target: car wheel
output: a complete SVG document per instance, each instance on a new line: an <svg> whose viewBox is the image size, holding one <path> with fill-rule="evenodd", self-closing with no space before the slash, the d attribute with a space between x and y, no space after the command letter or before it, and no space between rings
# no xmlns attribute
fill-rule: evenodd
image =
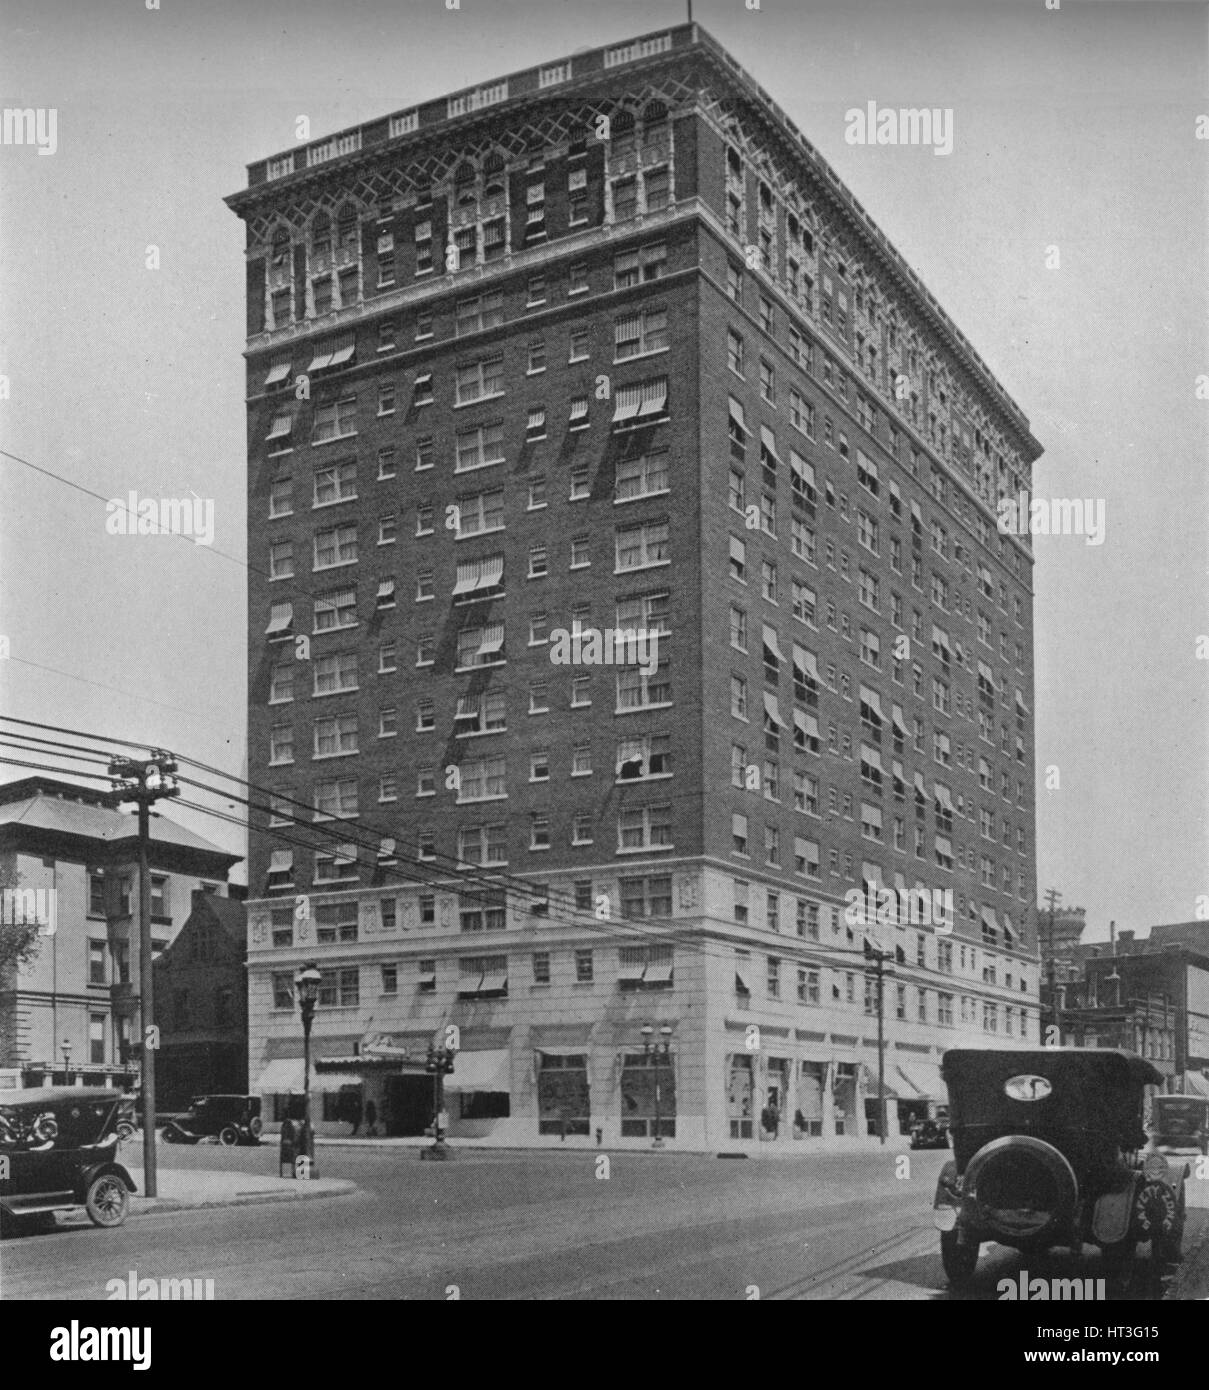
<svg viewBox="0 0 1209 1390"><path fill-rule="evenodd" d="M133 1137L134 1129L130 1122L122 1121L117 1125L117 1133L119 1141L123 1143L128 1141Z"/></svg>
<svg viewBox="0 0 1209 1390"><path fill-rule="evenodd" d="M177 1134L173 1125L167 1125L160 1131L163 1142L170 1144L178 1142Z"/></svg>
<svg viewBox="0 0 1209 1390"><path fill-rule="evenodd" d="M238 1144L240 1139L239 1130L233 1125L226 1125L221 1129L218 1137L221 1145L226 1146L234 1146Z"/></svg>
<svg viewBox="0 0 1209 1390"><path fill-rule="evenodd" d="M941 1232L941 1254L943 1268L951 1286L960 1287L967 1285L974 1275L980 1252L980 1244L976 1242L960 1243L957 1229Z"/></svg>
<svg viewBox="0 0 1209 1390"><path fill-rule="evenodd" d="M258 1143L262 1134L263 1124L261 1118L257 1116L252 1118L249 1122L247 1127L249 1135L252 1141Z"/></svg>
<svg viewBox="0 0 1209 1390"><path fill-rule="evenodd" d="M126 1220L129 1208L129 1193L123 1180L115 1174L102 1174L91 1182L86 1195L85 1205L88 1216L95 1225L105 1227L118 1226Z"/></svg>

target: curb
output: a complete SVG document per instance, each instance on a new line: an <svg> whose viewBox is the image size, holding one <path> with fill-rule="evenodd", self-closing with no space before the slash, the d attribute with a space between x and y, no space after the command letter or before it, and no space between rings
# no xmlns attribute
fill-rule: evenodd
<svg viewBox="0 0 1209 1390"><path fill-rule="evenodd" d="M195 1200L166 1197L149 1198L135 1193L131 1199L131 1217L172 1211L213 1209L285 1202L295 1202L350 1195L358 1190L357 1185L349 1179L320 1179L316 1181L332 1185L319 1190L310 1182L300 1182L296 1190L235 1193L232 1197Z"/></svg>

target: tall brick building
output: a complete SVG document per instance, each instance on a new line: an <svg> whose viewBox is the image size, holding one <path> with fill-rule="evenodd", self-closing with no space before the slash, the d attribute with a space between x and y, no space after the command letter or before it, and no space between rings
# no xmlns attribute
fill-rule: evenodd
<svg viewBox="0 0 1209 1390"><path fill-rule="evenodd" d="M649 1142L657 1127L684 1146L759 1138L774 1112L780 1138L864 1135L875 1113L874 989L844 895L867 884L952 892L954 931L897 925L886 993L886 1079L900 1122L945 1098L936 1063L945 1046L1036 1041L1038 972L1034 912L1031 549L995 531L994 502L1027 491L1039 447L1021 413L935 299L786 115L702 28L692 24L519 72L250 165L248 187L227 201L247 225L251 781L282 799L251 816L250 1084L278 1096L301 1083L301 1036L289 982L312 956L325 972L316 1030L324 1118L335 1121L350 1089L375 1100L392 1132L419 1132L432 1112L422 1055L439 1025L461 1030L450 1108L453 1133ZM613 629L657 632L657 663L602 664L592 633ZM562 632L582 638L568 665Z"/></svg>

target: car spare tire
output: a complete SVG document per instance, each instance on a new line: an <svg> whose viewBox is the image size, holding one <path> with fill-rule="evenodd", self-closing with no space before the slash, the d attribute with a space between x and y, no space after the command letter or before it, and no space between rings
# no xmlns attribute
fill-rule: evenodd
<svg viewBox="0 0 1209 1390"><path fill-rule="evenodd" d="M1072 1220L1078 1196L1078 1182L1070 1163L1057 1148L1032 1136L1014 1135L995 1139L978 1150L966 1166L963 1185L964 1198L975 1207L977 1223L987 1236L1008 1244L1042 1244Z"/></svg>

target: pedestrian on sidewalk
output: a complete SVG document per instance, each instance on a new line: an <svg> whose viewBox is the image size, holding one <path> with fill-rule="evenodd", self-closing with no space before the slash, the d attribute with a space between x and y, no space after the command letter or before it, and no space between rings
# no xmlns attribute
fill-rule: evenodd
<svg viewBox="0 0 1209 1390"><path fill-rule="evenodd" d="M364 1114L367 1137L377 1137L377 1108L375 1102L371 1099L366 1102Z"/></svg>
<svg viewBox="0 0 1209 1390"><path fill-rule="evenodd" d="M348 1112L348 1117L352 1125L351 1136L356 1136L362 1122L362 1104L360 1095L356 1094L350 1097Z"/></svg>

